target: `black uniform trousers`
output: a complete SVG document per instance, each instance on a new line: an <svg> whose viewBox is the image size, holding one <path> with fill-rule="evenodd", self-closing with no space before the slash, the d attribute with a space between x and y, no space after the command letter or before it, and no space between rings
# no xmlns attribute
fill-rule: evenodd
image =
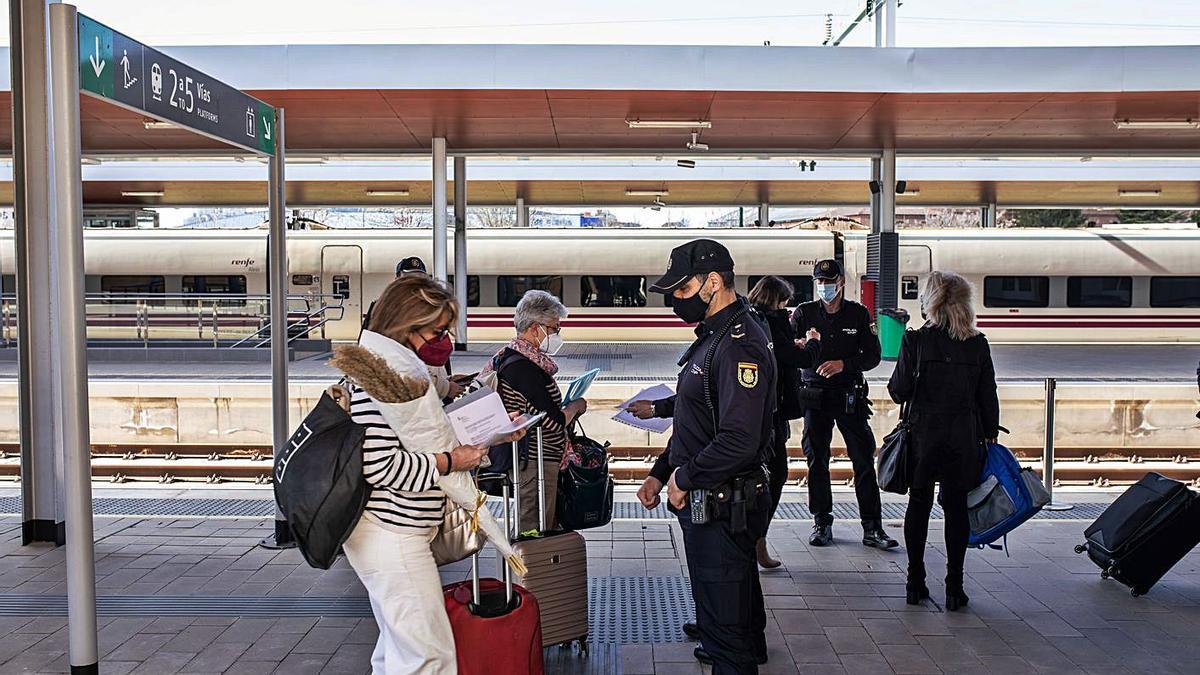
<svg viewBox="0 0 1200 675"><path fill-rule="evenodd" d="M769 480L770 498L771 500L769 514L763 534L765 537L780 502L783 489L787 480L788 472L787 442L790 437L790 421L777 413L774 420L774 434L772 442L772 452L767 467L770 473Z"/></svg>
<svg viewBox="0 0 1200 675"><path fill-rule="evenodd" d="M827 412L812 409L806 410L802 442L808 468L809 509L818 525L831 525L833 521L833 503L829 469L833 428L836 424L844 439L849 457L853 465L855 490L862 522L881 521L881 502L874 461L876 446L872 430L869 426L866 405L859 405L860 410L851 414Z"/></svg>
<svg viewBox="0 0 1200 675"><path fill-rule="evenodd" d="M689 574L701 644L714 660L713 675L756 675L758 671L757 660L766 655L766 614L757 565L756 542L763 534L769 514L769 496L762 493L757 511L747 514L747 528L741 532L734 532L730 519L716 519L704 524L692 524L690 503L677 513L683 534Z"/></svg>

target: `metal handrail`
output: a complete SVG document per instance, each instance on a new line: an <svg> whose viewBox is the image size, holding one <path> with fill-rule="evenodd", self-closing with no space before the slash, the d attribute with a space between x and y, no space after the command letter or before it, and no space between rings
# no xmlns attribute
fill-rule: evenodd
<svg viewBox="0 0 1200 675"><path fill-rule="evenodd" d="M336 294L314 294L310 295L290 295L289 299L294 298L304 299L306 311L302 317L290 322L283 328L289 332L294 328L304 325L308 327L305 333L309 333L332 321L341 321L342 317L346 316L346 307L342 303L343 298ZM239 347L256 338L261 337L271 329L271 321L266 321L259 329L235 342L230 348ZM332 305L323 303L313 309L312 300L320 298L337 298L337 304ZM270 344L270 335L252 346L256 349ZM330 317L325 314L331 310L337 310L337 318ZM322 317L316 324L309 324L314 315ZM289 345L301 335L289 336L288 341Z"/></svg>
<svg viewBox="0 0 1200 675"><path fill-rule="evenodd" d="M256 347L264 346L269 340L253 343L271 328L267 313L272 296L263 294L179 293L124 293L98 292L85 295L88 317L132 319L136 339L141 341L144 348L149 348L151 328L155 319L176 320L193 314L196 318L197 339L204 339L205 323L210 330L214 348L220 346L221 318L226 318L224 327L229 333L229 319L242 322L235 325L234 333L241 333L247 320L258 322L258 329L234 343L232 348L250 344ZM341 295L311 293L287 295L288 305L302 305L289 314L304 313L301 319L288 323L289 343L322 328L327 322L341 320L345 314L344 299ZM19 318L15 293L0 294L0 340L7 348L13 344L13 329ZM302 333L290 337L292 329L305 327ZM117 309L121 311L107 311L104 307Z"/></svg>

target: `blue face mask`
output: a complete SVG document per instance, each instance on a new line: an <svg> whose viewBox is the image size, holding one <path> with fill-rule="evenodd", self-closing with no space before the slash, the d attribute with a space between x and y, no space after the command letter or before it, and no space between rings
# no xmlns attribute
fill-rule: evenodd
<svg viewBox="0 0 1200 675"><path fill-rule="evenodd" d="M836 298L838 294L838 288L836 283L818 283L816 287L818 297L823 301L827 303L832 303Z"/></svg>

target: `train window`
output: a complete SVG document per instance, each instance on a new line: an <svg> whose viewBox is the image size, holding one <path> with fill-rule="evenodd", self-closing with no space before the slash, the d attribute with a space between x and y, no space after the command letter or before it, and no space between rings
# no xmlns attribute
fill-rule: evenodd
<svg viewBox="0 0 1200 675"><path fill-rule="evenodd" d="M625 275L587 275L580 278L580 291L582 306L587 307L645 307L647 302L644 277Z"/></svg>
<svg viewBox="0 0 1200 675"><path fill-rule="evenodd" d="M215 294L234 295L246 293L246 276L200 276L184 275L182 279L182 292L186 294Z"/></svg>
<svg viewBox="0 0 1200 675"><path fill-rule="evenodd" d="M115 294L165 294L165 277L160 275L106 275L101 277L101 292Z"/></svg>
<svg viewBox="0 0 1200 675"><path fill-rule="evenodd" d="M246 302L245 297L247 285L245 276L210 275L212 276L186 275L181 277L181 289L184 294L244 296L236 299L220 300L219 305L224 306L244 306Z"/></svg>
<svg viewBox="0 0 1200 675"><path fill-rule="evenodd" d="M338 296L344 299L350 299L351 295L351 283L349 275L333 275L332 280L332 294Z"/></svg>
<svg viewBox="0 0 1200 675"><path fill-rule="evenodd" d="M480 277L477 275L468 275L467 280L467 307L476 307L480 306ZM452 291L454 287L454 274L448 275L447 281Z"/></svg>
<svg viewBox="0 0 1200 675"><path fill-rule="evenodd" d="M907 300L913 300L918 299L919 293L919 282L917 276L912 276L906 275L901 277L901 298Z"/></svg>
<svg viewBox="0 0 1200 675"><path fill-rule="evenodd" d="M497 276L497 285L498 306L507 307L515 307L526 291L533 290L544 290L562 299L562 276L552 275L543 276Z"/></svg>
<svg viewBox="0 0 1200 675"><path fill-rule="evenodd" d="M814 298L814 283L812 277L805 275L774 275L780 277L792 284L794 290L791 298L788 303L788 307L795 307L802 303L810 301ZM750 275L747 279L748 287L751 291L765 275Z"/></svg>
<svg viewBox="0 0 1200 675"><path fill-rule="evenodd" d="M1043 276L987 276L984 281L984 306L989 307L1049 307L1049 277Z"/></svg>
<svg viewBox="0 0 1200 675"><path fill-rule="evenodd" d="M318 282L318 278L311 274L294 274L292 277L292 285L297 286L311 286Z"/></svg>
<svg viewBox="0 0 1200 675"><path fill-rule="evenodd" d="M1155 277L1151 279L1150 304L1153 307L1200 307L1200 276L1176 276L1174 277Z"/></svg>
<svg viewBox="0 0 1200 675"><path fill-rule="evenodd" d="M1132 307L1132 277L1122 276L1087 276L1085 277L1069 277L1067 281L1067 307Z"/></svg>

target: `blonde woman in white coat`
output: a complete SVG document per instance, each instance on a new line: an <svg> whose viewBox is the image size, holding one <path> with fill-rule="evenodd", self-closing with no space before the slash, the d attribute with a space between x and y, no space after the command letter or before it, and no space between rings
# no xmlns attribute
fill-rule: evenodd
<svg viewBox="0 0 1200 675"><path fill-rule="evenodd" d="M408 411L411 419L399 419L389 410L390 425L378 403L357 386L352 389L351 414L355 422L368 427L364 447L364 476L372 488L366 510L344 547L347 558L366 588L381 633L371 660L373 675L452 675L457 672L454 638L444 605L441 583L430 546L445 513L446 496L436 483L447 473L475 469L489 448L465 445L455 447L454 436L439 406L426 405L424 395L403 406L390 406ZM382 371L390 370L424 394L431 386L429 368L444 365L453 348L448 332L459 310L450 291L437 280L422 276L402 277L391 283L376 302L369 327L360 336L359 347L341 350L334 363L349 373L356 382L370 388L363 373L365 361ZM430 452L430 439L440 439L444 452Z"/></svg>

